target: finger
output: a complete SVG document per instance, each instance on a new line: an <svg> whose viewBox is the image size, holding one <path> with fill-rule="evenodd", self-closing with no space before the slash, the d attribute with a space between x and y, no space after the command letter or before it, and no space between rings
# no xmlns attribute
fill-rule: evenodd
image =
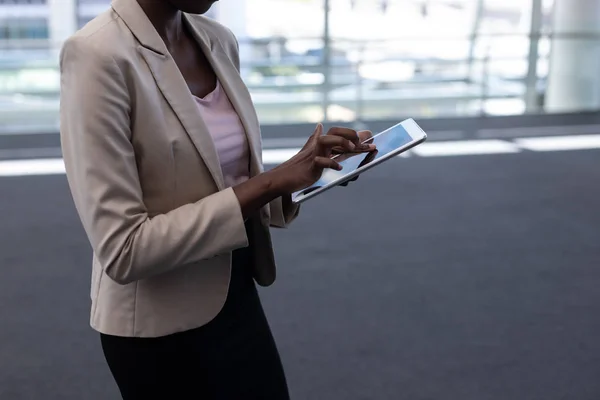
<svg viewBox="0 0 600 400"><path fill-rule="evenodd" d="M373 135L371 131L367 130L357 131L357 135L361 143L362 143L369 139L373 137Z"/></svg>
<svg viewBox="0 0 600 400"><path fill-rule="evenodd" d="M314 132L311 135L306 143L303 147L303 149L307 147L309 145L315 142L323 133L323 126L320 122L315 128Z"/></svg>
<svg viewBox="0 0 600 400"><path fill-rule="evenodd" d="M357 134L359 138L359 143L360 141L362 151L371 151L376 149L375 143L374 145L372 141L373 140L368 140L373 138L373 134L371 131L367 130L362 130L364 131L359 131Z"/></svg>
<svg viewBox="0 0 600 400"><path fill-rule="evenodd" d="M323 125L320 123L318 123L312 136L316 138L322 136L323 132Z"/></svg>
<svg viewBox="0 0 600 400"><path fill-rule="evenodd" d="M340 164L334 160L328 157L317 156L316 158L315 156L314 164L318 167L324 169L331 169L340 171L342 168Z"/></svg>
<svg viewBox="0 0 600 400"><path fill-rule="evenodd" d="M342 186L347 186L352 182L356 181L358 178L358 176L355 177L350 179L339 185Z"/></svg>
<svg viewBox="0 0 600 400"><path fill-rule="evenodd" d="M375 149L375 146L370 143L364 144L362 143L367 140L373 136L372 131L365 130L357 132L354 130L348 128L334 127L328 131L327 135L336 136L340 136L352 142L356 146L354 150L351 150L358 152L371 151ZM339 152L339 149L335 148L337 149L333 149L334 152Z"/></svg>
<svg viewBox="0 0 600 400"><path fill-rule="evenodd" d="M325 135L318 138L317 147L317 155L320 156L328 157L332 154L333 149L337 147L349 152L355 151L356 145L350 141L340 136L330 135Z"/></svg>
<svg viewBox="0 0 600 400"><path fill-rule="evenodd" d="M342 154L350 152L346 149L342 147L338 146L331 148L332 154Z"/></svg>
<svg viewBox="0 0 600 400"><path fill-rule="evenodd" d="M350 141L357 146L360 144L360 139L356 131L354 130L349 128L333 127L327 133L327 135L340 136Z"/></svg>

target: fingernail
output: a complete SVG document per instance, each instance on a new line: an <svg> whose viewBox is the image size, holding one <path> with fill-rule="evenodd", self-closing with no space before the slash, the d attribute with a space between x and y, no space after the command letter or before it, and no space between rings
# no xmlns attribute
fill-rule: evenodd
<svg viewBox="0 0 600 400"><path fill-rule="evenodd" d="M356 149L356 145L352 142L349 142L349 146L350 150L354 150Z"/></svg>

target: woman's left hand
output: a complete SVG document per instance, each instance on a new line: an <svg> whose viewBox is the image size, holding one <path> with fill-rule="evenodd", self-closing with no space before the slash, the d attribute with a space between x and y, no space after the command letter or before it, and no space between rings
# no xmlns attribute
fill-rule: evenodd
<svg viewBox="0 0 600 400"><path fill-rule="evenodd" d="M373 136L371 131L366 130L360 131L356 131L346 128L333 128L326 134L328 135L341 136L349 140L356 146L355 153L361 153L374 150L375 146L371 144L364 144L364 142ZM332 150L333 154L338 154L347 153L349 150L341 148L335 146Z"/></svg>
<svg viewBox="0 0 600 400"><path fill-rule="evenodd" d="M343 136L352 141L357 147L354 153L362 153L366 151L372 152L376 149L375 145L371 144L364 144L367 140L373 137L372 132L368 130L364 130L356 132L348 132L351 130L343 129ZM337 159L335 160L342 161L344 156L342 154L346 153L351 156L347 150L334 148L333 152L341 155L335 158ZM343 183L339 186L347 186L350 182L354 182L358 179L360 175L359 175L346 182ZM336 130L332 130L327 134L334 135L341 133Z"/></svg>

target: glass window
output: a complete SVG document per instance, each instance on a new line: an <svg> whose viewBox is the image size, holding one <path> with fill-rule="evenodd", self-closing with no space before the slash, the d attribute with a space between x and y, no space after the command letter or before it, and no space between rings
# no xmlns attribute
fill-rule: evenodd
<svg viewBox="0 0 600 400"><path fill-rule="evenodd" d="M462 116L485 114L516 114L531 111L531 93L538 92L542 106L552 70L549 60L556 40L550 36L555 0L542 0L541 34L538 43L530 40L533 0L224 0L215 3L207 16L223 23L236 34L240 47L241 73L252 94L261 122L267 124L321 121L325 119L348 122L358 120L395 119L409 115L415 117ZM52 61L56 70L57 53L48 47L50 13L44 14L46 8L27 4L43 4L46 0L0 0L0 61L0 72L4 70L14 75L14 68L36 68L42 59ZM77 0L79 29L109 6L111 0ZM10 8L12 15L16 4L23 12L20 17L10 18L3 11ZM19 74L19 87L30 81ZM326 30L326 5L329 4L329 24ZM537 58L537 71L530 67L531 60ZM0 90L0 97L13 92Z"/></svg>
<svg viewBox="0 0 600 400"><path fill-rule="evenodd" d="M242 75L252 94L261 120L265 123L301 122L322 120L324 112L324 94L323 85L325 73L323 69L324 39L324 0L245 0L243 1L220 1L215 4L214 17L233 31L237 35L240 46L240 56L242 63Z"/></svg>
<svg viewBox="0 0 600 400"><path fill-rule="evenodd" d="M46 19L38 18L13 18L9 19L0 19L0 39L45 39L49 37L48 23Z"/></svg>

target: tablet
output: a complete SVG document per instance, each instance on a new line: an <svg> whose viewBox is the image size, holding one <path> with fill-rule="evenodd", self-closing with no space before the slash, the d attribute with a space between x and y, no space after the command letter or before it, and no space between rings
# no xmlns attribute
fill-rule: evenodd
<svg viewBox="0 0 600 400"><path fill-rule="evenodd" d="M345 182L374 167L424 142L428 138L426 134L413 119L408 119L368 139L363 143L372 143L376 145L376 150L366 153L346 153L332 157L342 166L342 170L325 169L320 179L314 184L302 190L292 194L292 201L297 204L301 203Z"/></svg>

